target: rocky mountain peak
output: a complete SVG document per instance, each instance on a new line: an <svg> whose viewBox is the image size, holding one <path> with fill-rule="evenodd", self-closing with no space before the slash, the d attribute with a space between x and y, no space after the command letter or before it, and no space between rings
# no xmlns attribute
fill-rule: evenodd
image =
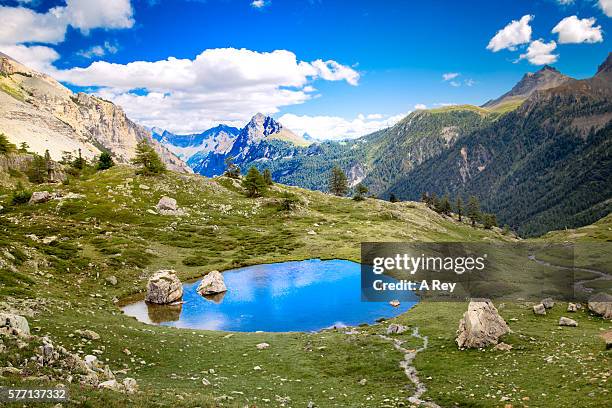
<svg viewBox="0 0 612 408"><path fill-rule="evenodd" d="M598 67L598 70L596 76L606 75L610 75L611 72L612 74L612 52L610 52L607 57L605 61Z"/></svg>
<svg viewBox="0 0 612 408"><path fill-rule="evenodd" d="M281 124L269 116L263 115L262 113L258 113L252 117L252 118L243 130L246 134L249 140L257 141L262 139L272 134L280 132L283 128Z"/></svg>

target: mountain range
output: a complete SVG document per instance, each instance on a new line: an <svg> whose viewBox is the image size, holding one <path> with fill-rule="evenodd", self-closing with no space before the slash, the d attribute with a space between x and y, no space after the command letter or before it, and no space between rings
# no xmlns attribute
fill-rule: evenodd
<svg viewBox="0 0 612 408"><path fill-rule="evenodd" d="M229 157L244 171L253 166L270 169L274 181L317 190L326 190L329 171L339 165L347 174L351 188L362 182L372 195L387 199L392 195L403 200L417 200L424 192L467 198L470 194L479 197L485 210L496 213L500 221L526 236L539 235L553 229L571 228L589 224L609 213L612 208L611 160L612 110L612 56L607 58L592 78L577 81L548 66L525 75L509 92L480 106L458 105L412 112L393 126L356 139L340 141L318 141L306 136L298 136L271 117L258 113L242 129L221 125L197 134L178 135L159 128L148 129L129 120L121 108L108 101L83 93L74 93L50 77L30 69L0 53L0 132L5 133L13 143L27 142L33 151L41 153L47 148L55 159L65 151L74 153L80 148L85 157L91 158L103 151L110 151L119 163L130 162L138 141L146 139L154 146L170 169L212 176L222 175Z"/></svg>
<svg viewBox="0 0 612 408"><path fill-rule="evenodd" d="M169 169L184 172L191 172L190 168L163 145L154 140L148 130L130 120L121 108L110 102L81 92L76 94L49 76L35 71L27 67L4 54L0 53L0 133L4 133L13 144L27 143L31 151L42 154L48 149L52 158L59 160L66 151L76 156L80 150L83 157L91 159L104 151L110 152L117 163L128 163L134 156L137 143L141 140L147 140L156 150Z"/></svg>
<svg viewBox="0 0 612 408"><path fill-rule="evenodd" d="M538 235L550 230L586 225L609 213L612 205L610 145L612 110L610 95L610 73L611 59L609 55L593 78L576 80L549 66L527 74L507 93L480 106L458 105L413 112L393 126L353 140L312 142L303 139L296 143L293 137L274 137L283 127L272 118L257 114L234 140L231 148L196 153L187 160L195 172L209 176L221 174L224 168L224 159L231 155L243 171L253 165L261 169L269 167L275 181L312 189L326 190L327 177L332 167L338 165L348 174L350 186L363 182L373 195L388 199L392 194L401 199L416 200L424 192L463 197L474 195L480 198L485 209L496 213L501 222L509 225L523 235ZM178 149L169 142L169 149Z"/></svg>

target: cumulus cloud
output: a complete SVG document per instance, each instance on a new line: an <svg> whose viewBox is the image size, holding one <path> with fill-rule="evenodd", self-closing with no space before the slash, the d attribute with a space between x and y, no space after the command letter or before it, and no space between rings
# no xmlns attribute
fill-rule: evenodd
<svg viewBox="0 0 612 408"><path fill-rule="evenodd" d="M288 113L281 116L279 120L283 125L300 135L307 134L318 139L327 140L338 140L356 138L373 132L393 125L407 115L401 114L391 116L379 114L361 114L354 118L348 119L336 116L319 116L297 115Z"/></svg>
<svg viewBox="0 0 612 408"><path fill-rule="evenodd" d="M118 50L118 46L114 45L107 41L103 43L105 44L93 46L87 49L78 51L76 55L89 59L97 57L101 57L108 54L115 54Z"/></svg>
<svg viewBox="0 0 612 408"><path fill-rule="evenodd" d="M595 43L603 41L602 31L601 26L595 26L596 20L595 18L588 18L580 19L574 15L563 19L553 28L552 33L558 34L558 41L560 44L575 43Z"/></svg>
<svg viewBox="0 0 612 408"><path fill-rule="evenodd" d="M599 0L598 3L599 6L606 16L611 17L612 17L612 0Z"/></svg>
<svg viewBox="0 0 612 408"><path fill-rule="evenodd" d="M153 62L136 61L125 64L118 64L101 61L92 62L88 67L53 71L52 75L58 79L78 86L99 87L97 94L122 106L130 117L148 126L156 126L176 132L197 132L219 123L233 124L246 122L255 112L270 114L277 113L281 107L303 103L317 96L316 89L311 85L315 80L344 81L352 85L358 85L359 73L350 68L332 60L299 61L294 53L286 50L277 50L270 52L260 52L244 49L225 48L206 50L193 59L170 58Z"/></svg>
<svg viewBox="0 0 612 408"><path fill-rule="evenodd" d="M554 40L547 43L540 39L541 40L536 40L530 43L526 53L520 55L519 60L523 59L527 59L531 64L536 65L541 65L550 64L556 62L558 58L558 54L551 54L556 49L557 45Z"/></svg>
<svg viewBox="0 0 612 408"><path fill-rule="evenodd" d="M457 78L460 74L461 73L456 73L453 72L449 73L444 73L442 76L442 77L444 81L448 81Z"/></svg>
<svg viewBox="0 0 612 408"><path fill-rule="evenodd" d="M255 8L256 9L261 9L271 4L271 1L261 0L255 0L251 2L251 7Z"/></svg>
<svg viewBox="0 0 612 408"><path fill-rule="evenodd" d="M487 49L496 52L506 48L512 50L516 49L517 44L518 45L529 43L531 39L532 29L529 24L534 17L531 15L525 15L518 21L514 20L496 33L496 35L492 38L487 46Z"/></svg>
<svg viewBox="0 0 612 408"><path fill-rule="evenodd" d="M91 29L101 27L111 29L130 28L134 25L133 12L130 0L66 0L66 6L65 11L68 23L72 26L86 33Z"/></svg>

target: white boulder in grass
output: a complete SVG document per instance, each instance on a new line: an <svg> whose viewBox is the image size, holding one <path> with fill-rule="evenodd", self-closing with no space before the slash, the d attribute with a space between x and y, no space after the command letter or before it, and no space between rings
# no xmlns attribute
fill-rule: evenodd
<svg viewBox="0 0 612 408"><path fill-rule="evenodd" d="M147 291L145 299L148 302L158 304L167 304L175 302L181 299L183 294L183 290L181 282L176 275L174 270L160 270L149 279L147 286Z"/></svg>
<svg viewBox="0 0 612 408"><path fill-rule="evenodd" d="M8 313L0 313L0 330L9 334L28 335L30 334L30 330L28 322L26 318L22 316Z"/></svg>
<svg viewBox="0 0 612 408"><path fill-rule="evenodd" d="M481 348L498 343L499 338L510 331L508 325L500 315L492 302L488 299L478 299L470 302L467 310L460 321L456 341L460 348Z"/></svg>
<svg viewBox="0 0 612 408"><path fill-rule="evenodd" d="M197 289L197 292L201 295L212 295L228 291L224 282L224 278L220 272L215 270L210 272L205 276L204 276Z"/></svg>

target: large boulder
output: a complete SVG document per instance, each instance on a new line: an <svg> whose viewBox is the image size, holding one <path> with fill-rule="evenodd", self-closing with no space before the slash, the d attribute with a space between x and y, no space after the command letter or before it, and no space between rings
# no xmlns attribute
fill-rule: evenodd
<svg viewBox="0 0 612 408"><path fill-rule="evenodd" d="M227 290L222 274L218 271L211 271L203 278L200 284L197 289L198 293L202 295L212 295L224 292L228 291Z"/></svg>
<svg viewBox="0 0 612 408"><path fill-rule="evenodd" d="M31 197L29 201L29 204L34 204L43 203L49 201L52 197L50 193L46 191L39 191L37 192L33 192Z"/></svg>
<svg viewBox="0 0 612 408"><path fill-rule="evenodd" d="M17 335L29 335L30 331L28 322L26 318L22 316L8 313L0 313L0 330L7 333Z"/></svg>
<svg viewBox="0 0 612 408"><path fill-rule="evenodd" d="M178 207L177 206L177 202L175 199L165 196L163 196L159 201L156 207L159 210L161 210L176 211Z"/></svg>
<svg viewBox="0 0 612 408"><path fill-rule="evenodd" d="M180 281L173 270L161 270L148 279L147 291L145 299L148 302L158 304L169 304L181 299L183 294L183 289Z"/></svg>
<svg viewBox="0 0 612 408"><path fill-rule="evenodd" d="M537 315L546 315L546 310L545 306L541 303L540 304L534 305L533 308L533 313Z"/></svg>
<svg viewBox="0 0 612 408"><path fill-rule="evenodd" d="M551 309L553 308L555 303L553 299L549 297L542 300L541 303L546 309Z"/></svg>
<svg viewBox="0 0 612 408"><path fill-rule="evenodd" d="M560 317L559 324L559 326L563 326L576 327L578 326L578 324L575 320L565 317Z"/></svg>
<svg viewBox="0 0 612 408"><path fill-rule="evenodd" d="M470 301L467 312L464 313L463 317L460 321L458 331L457 343L460 348L479 348L498 343L498 338L509 332L509 327L490 300L485 299Z"/></svg>
<svg viewBox="0 0 612 408"><path fill-rule="evenodd" d="M588 307L592 312L601 316L606 319L612 320L612 295L603 292L593 295L588 301Z"/></svg>

